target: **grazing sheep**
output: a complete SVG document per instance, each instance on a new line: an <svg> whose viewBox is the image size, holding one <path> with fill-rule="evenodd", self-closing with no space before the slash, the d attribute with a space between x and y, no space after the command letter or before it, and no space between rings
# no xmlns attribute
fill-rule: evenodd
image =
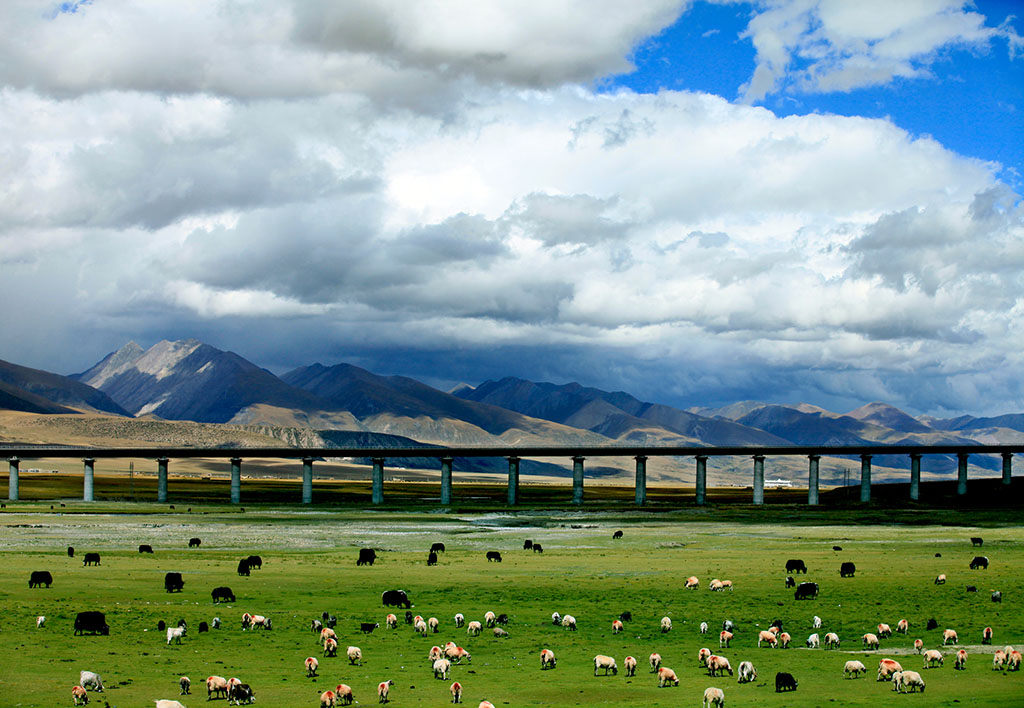
<svg viewBox="0 0 1024 708"><path fill-rule="evenodd" d="M346 706L352 704L354 699L351 687L345 684L338 684L335 689L336 699L340 704Z"/></svg>
<svg viewBox="0 0 1024 708"><path fill-rule="evenodd" d="M738 671L739 676L738 679L738 683L747 683L756 680L757 676L757 671L751 661L744 661L739 664Z"/></svg>
<svg viewBox="0 0 1024 708"><path fill-rule="evenodd" d="M705 634L709 631L709 627L707 622L701 622L700 625L700 632L701 634Z"/></svg>
<svg viewBox="0 0 1024 708"><path fill-rule="evenodd" d="M661 667L657 671L659 683L658 682L659 688L664 687L670 683L675 686L679 686L679 680L675 672L671 668Z"/></svg>
<svg viewBox="0 0 1024 708"><path fill-rule="evenodd" d="M594 675L597 676L599 669L604 669L604 675L607 675L609 670L611 670L613 675L617 675L617 665L615 660L611 657L599 654L594 657Z"/></svg>
<svg viewBox="0 0 1024 708"><path fill-rule="evenodd" d="M672 630L672 622L670 618L666 616L661 619L660 624L660 629L662 633L666 633Z"/></svg>
<svg viewBox="0 0 1024 708"><path fill-rule="evenodd" d="M317 676L318 660L314 657L307 657L305 660L306 677L313 677Z"/></svg>
<svg viewBox="0 0 1024 708"><path fill-rule="evenodd" d="M728 648L733 637L733 633L724 630L720 632L720 648Z"/></svg>
<svg viewBox="0 0 1024 708"><path fill-rule="evenodd" d="M763 630L759 632L757 644L760 649L762 641L767 642L771 648L775 648L777 644L777 637L775 633L767 630Z"/></svg>
<svg viewBox="0 0 1024 708"><path fill-rule="evenodd" d="M181 638L186 634L186 627L175 627L173 628L167 628L167 645L170 645L174 640L177 644L181 644Z"/></svg>
<svg viewBox="0 0 1024 708"><path fill-rule="evenodd" d="M721 583L722 589L728 589L733 592L733 581L729 580L722 580Z"/></svg>
<svg viewBox="0 0 1024 708"><path fill-rule="evenodd" d="M324 648L323 657L335 657L337 653L338 644L336 640L329 637L324 643Z"/></svg>
<svg viewBox="0 0 1024 708"><path fill-rule="evenodd" d="M439 620L435 617L430 617L427 621L427 625L431 633L439 633Z"/></svg>
<svg viewBox="0 0 1024 708"><path fill-rule="evenodd" d="M708 648L701 648L698 652L698 661L699 665L703 666L707 666L707 660L713 655Z"/></svg>
<svg viewBox="0 0 1024 708"><path fill-rule="evenodd" d="M993 636L993 630L990 626L983 629L982 644L991 644Z"/></svg>
<svg viewBox="0 0 1024 708"><path fill-rule="evenodd" d="M964 649L959 649L956 654L955 658L954 667L955 670L961 670L965 669L968 652Z"/></svg>
<svg viewBox="0 0 1024 708"><path fill-rule="evenodd" d="M435 679L441 679L446 680L448 679L451 666L451 663L448 659L442 658L437 660L433 663L432 667Z"/></svg>
<svg viewBox="0 0 1024 708"><path fill-rule="evenodd" d="M349 646L346 653L351 665L361 665L362 653L360 648L356 646Z"/></svg>
<svg viewBox="0 0 1024 708"><path fill-rule="evenodd" d="M923 650L923 640L919 639L915 639L914 644L915 651L920 654Z"/></svg>
<svg viewBox="0 0 1024 708"><path fill-rule="evenodd" d="M993 591L991 594L991 598L992 602L997 603L1001 603L1002 596L1001 595L1001 591Z"/></svg>
<svg viewBox="0 0 1024 708"><path fill-rule="evenodd" d="M833 632L830 632L825 634L824 641L824 645L825 649L840 649L840 639L837 634Z"/></svg>
<svg viewBox="0 0 1024 708"><path fill-rule="evenodd" d="M695 576L689 576L686 581L684 585L685 589L699 589L699 579Z"/></svg>
<svg viewBox="0 0 1024 708"><path fill-rule="evenodd" d="M191 682L188 676L181 676L179 679L180 695L190 695L191 692L190 689Z"/></svg>
<svg viewBox="0 0 1024 708"><path fill-rule="evenodd" d="M428 628L426 622L420 619L415 622L413 627L414 631L424 637L428 635Z"/></svg>
<svg viewBox="0 0 1024 708"><path fill-rule="evenodd" d="M724 590L722 582L719 579L715 578L709 582L709 590L715 592Z"/></svg>
<svg viewBox="0 0 1024 708"><path fill-rule="evenodd" d="M619 634L623 629L623 624L620 620L616 619L617 620L613 620L612 625L613 634Z"/></svg>
<svg viewBox="0 0 1024 708"><path fill-rule="evenodd" d="M73 701L75 706L83 705L87 705L89 700L86 690L80 686L76 685L71 688Z"/></svg>
<svg viewBox="0 0 1024 708"><path fill-rule="evenodd" d="M452 695L452 703L455 704L461 703L462 695L462 687L460 683L456 681L452 683L450 687L450 691Z"/></svg>
<svg viewBox="0 0 1024 708"><path fill-rule="evenodd" d="M940 585L945 584L947 579L945 574L943 573L935 577L934 583L936 585Z"/></svg>
<svg viewBox="0 0 1024 708"><path fill-rule="evenodd" d="M320 708L335 708L337 696L332 690L326 690L320 696Z"/></svg>
<svg viewBox="0 0 1024 708"><path fill-rule="evenodd" d="M454 615L454 620L456 628L462 628L465 624L465 619L463 613L458 613Z"/></svg>
<svg viewBox="0 0 1024 708"><path fill-rule="evenodd" d="M500 627L495 627L493 630L493 636L496 638L508 638L509 634L506 630Z"/></svg>
<svg viewBox="0 0 1024 708"><path fill-rule="evenodd" d="M778 638L779 640L779 646L784 649L789 648L789 645L792 639L790 634L786 632L781 632Z"/></svg>
<svg viewBox="0 0 1024 708"><path fill-rule="evenodd" d="M707 659L707 665L710 676L722 675L722 671L727 671L730 676L734 675L729 661L726 657L713 655Z"/></svg>
<svg viewBox="0 0 1024 708"><path fill-rule="evenodd" d="M82 670L84 671L80 671L80 679L79 686L86 690L92 690L96 692L103 692L104 690L100 675L94 672Z"/></svg>
<svg viewBox="0 0 1024 708"><path fill-rule="evenodd" d="M378 684L378 691L379 703L385 703L389 702L389 693L390 687L395 684L393 680L388 680Z"/></svg>
<svg viewBox="0 0 1024 708"><path fill-rule="evenodd" d="M398 620L396 615L389 613L386 617L386 627L390 629L396 629Z"/></svg>
<svg viewBox="0 0 1024 708"><path fill-rule="evenodd" d="M862 636L862 644L865 649L879 649L879 639L875 634L871 633L867 633Z"/></svg>
<svg viewBox="0 0 1024 708"><path fill-rule="evenodd" d="M631 656L627 656L624 660L625 675L628 677L632 677L635 676L636 666L637 668L637 662L636 658Z"/></svg>
<svg viewBox="0 0 1024 708"><path fill-rule="evenodd" d="M781 629L781 623L777 625L773 623L767 630L773 634L777 637Z"/></svg>
<svg viewBox="0 0 1024 708"><path fill-rule="evenodd" d="M177 700L164 699L160 700L154 700L155 708L184 708L186 707Z"/></svg>
<svg viewBox="0 0 1024 708"><path fill-rule="evenodd" d="M577 625L575 617L567 614L562 617L562 626L572 631L577 631Z"/></svg>
<svg viewBox="0 0 1024 708"><path fill-rule="evenodd" d="M649 663L651 667L652 673L657 671L661 665L662 657L657 653L651 653L649 657Z"/></svg>
<svg viewBox="0 0 1024 708"><path fill-rule="evenodd" d="M556 667L556 658L554 654L551 650L545 648L541 650L540 654L541 666L541 670L552 669Z"/></svg>
<svg viewBox="0 0 1024 708"><path fill-rule="evenodd" d="M897 624L896 632L901 634L907 635L909 630L909 622L905 619L900 619Z"/></svg>
<svg viewBox="0 0 1024 708"><path fill-rule="evenodd" d="M1007 660L1006 653L1002 650L996 650L993 656L993 670L1002 670Z"/></svg>
<svg viewBox="0 0 1024 708"><path fill-rule="evenodd" d="M551 617L553 626L560 626L562 618L560 614L557 611L552 613Z"/></svg>
<svg viewBox="0 0 1024 708"><path fill-rule="evenodd" d="M892 631L889 625L884 623L879 623L877 628L878 630L878 636L881 638L888 638L892 636Z"/></svg>
<svg viewBox="0 0 1024 708"><path fill-rule="evenodd" d="M337 640L337 636L335 631L328 627L324 627L320 630L319 641L321 643L326 643L327 639L332 639Z"/></svg>
<svg viewBox="0 0 1024 708"><path fill-rule="evenodd" d="M943 633L943 645L951 644L958 644L958 636L956 631L952 629L947 629Z"/></svg>
<svg viewBox="0 0 1024 708"><path fill-rule="evenodd" d="M939 650L930 649L925 651L923 657L924 661L923 666L925 669L943 665L944 661L943 655Z"/></svg>
<svg viewBox="0 0 1024 708"><path fill-rule="evenodd" d="M46 616L37 616L36 621L36 628L43 628L45 625Z"/></svg>
<svg viewBox="0 0 1024 708"><path fill-rule="evenodd" d="M472 659L471 654L463 648L456 646L448 656L449 659L458 664L465 658L466 663L471 663Z"/></svg>
<svg viewBox="0 0 1024 708"><path fill-rule="evenodd" d="M904 689L909 689L909 693L919 691L923 693L925 689L925 684L922 678L918 672L908 670L899 672L893 676L894 689L903 694Z"/></svg>
<svg viewBox="0 0 1024 708"><path fill-rule="evenodd" d="M903 670L901 664L893 659L880 659L876 681L882 681L889 680L892 674L895 672Z"/></svg>
<svg viewBox="0 0 1024 708"><path fill-rule="evenodd" d="M467 634L473 636L479 635L482 629L482 624L478 621L470 621L467 626Z"/></svg>
<svg viewBox="0 0 1024 708"><path fill-rule="evenodd" d="M228 686L227 679L216 675L207 677L206 683L208 692L208 700L212 699L216 694L220 694L221 697L227 698Z"/></svg>
<svg viewBox="0 0 1024 708"><path fill-rule="evenodd" d="M812 628L816 629L820 629L822 626L822 621L819 616L815 615L812 619Z"/></svg>
<svg viewBox="0 0 1024 708"><path fill-rule="evenodd" d="M495 613L491 611L486 611L484 618L485 625L489 628L494 626L495 624L496 617Z"/></svg>
<svg viewBox="0 0 1024 708"><path fill-rule="evenodd" d="M708 687L704 692L702 708L724 708L724 693L721 689L714 687Z"/></svg>
<svg viewBox="0 0 1024 708"><path fill-rule="evenodd" d="M428 656L428 660L431 664L435 661L443 656L443 652L441 647L434 645L429 651Z"/></svg>
<svg viewBox="0 0 1024 708"><path fill-rule="evenodd" d="M1021 651L1011 650L1007 655L1007 666L1009 671L1019 671L1022 657Z"/></svg>
<svg viewBox="0 0 1024 708"><path fill-rule="evenodd" d="M866 673L866 668L862 662L857 660L848 660L844 666L844 677L850 677L857 678L861 675Z"/></svg>
<svg viewBox="0 0 1024 708"><path fill-rule="evenodd" d="M495 708L493 704L491 702L484 700L479 703L478 708Z"/></svg>

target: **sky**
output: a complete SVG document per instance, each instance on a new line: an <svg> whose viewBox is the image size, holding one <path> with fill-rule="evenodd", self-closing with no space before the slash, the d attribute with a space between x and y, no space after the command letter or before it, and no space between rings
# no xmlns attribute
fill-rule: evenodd
<svg viewBox="0 0 1024 708"><path fill-rule="evenodd" d="M918 415L990 415L1024 410L1024 2L940 0L715 0L349 0L179 0L175 2L6 0L0 14L0 359L65 374L81 371L125 343L194 337L279 373L301 365L348 362L381 374L406 374L442 388L509 376L626 391L644 399L678 406L716 406L740 400L816 404L840 413L878 399Z"/></svg>

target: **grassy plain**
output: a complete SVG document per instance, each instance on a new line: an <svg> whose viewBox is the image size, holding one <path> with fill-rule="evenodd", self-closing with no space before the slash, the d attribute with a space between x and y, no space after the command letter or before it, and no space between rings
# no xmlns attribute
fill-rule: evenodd
<svg viewBox="0 0 1024 708"><path fill-rule="evenodd" d="M1024 706L1024 672L992 671L991 648L981 646L982 627L995 627L995 646L1024 646L1024 524L1017 521L980 528L963 526L824 523L801 518L797 506L758 510L755 524L710 508L701 521L684 512L529 510L516 512L352 511L251 507L244 514L226 506L196 505L193 513L142 504L75 504L51 513L47 502L9 503L0 520L0 704L8 706L70 705L70 690L82 668L101 673L108 691L90 695L92 704L142 708L161 698L178 698L177 677L191 676L194 694L180 699L189 708L207 703L203 681L210 674L239 677L254 687L258 706L315 708L320 692L341 682L351 685L360 704L376 703L376 683L393 678L392 706L450 705L449 682L433 679L427 657L430 646L452 640L472 653L472 664L453 667L452 678L464 684L466 706L486 699L498 706L698 706L706 686L722 687L729 706L875 706L881 704ZM710 678L696 661L700 646L718 651L717 631L726 618L738 624L733 646L720 652L733 663L751 659L760 673L756 682L738 686L736 677ZM388 588L406 588L418 614L440 618L441 633L422 638L405 625L387 631L379 593ZM919 636L928 648L939 648L944 628L956 628L970 655L966 671L954 671L950 655L943 668L924 671L910 645ZM926 694L898 696L873 678L878 657L892 656L925 676ZM487 610L511 615L508 639L469 636L451 621L456 611L479 620ZM784 585L786 559L803 558L822 591L818 600L796 601ZM325 609L338 616L340 658L322 658L308 624ZM879 652L860 652L859 637L882 621L895 626L900 617L910 620L910 635L884 640ZM111 636L71 636L74 615L85 608L105 611ZM803 649L815 613L844 641L839 652ZM790 650L756 648L757 631L779 617L795 640ZM680 686L660 689L646 662L653 650L681 677ZM182 645L168 646L155 625L183 618L191 627ZM272 617L273 631L241 631L239 617L246 611ZM971 536L983 536L990 569L970 571ZM614 655L621 669L617 676L593 677L593 655ZM237 560L251 552L263 556L264 567L247 578L236 576ZM775 694L773 677L780 670L792 672L801 685L795 694ZM51 589L27 589L29 571L46 569L55 577ZM841 668L852 657L868 665L869 677L846 681ZM576 615L580 629L575 634L551 625L552 611ZM183 593L167 594L163 588L163 574L179 570L186 580ZM209 591L220 584L233 587L238 602L214 606ZM378 548L379 561L372 567L355 567L358 547ZM426 567L427 548L437 540L448 546L437 567ZM735 592L709 593L706 584L713 576L735 582ZM538 654L546 646L559 658L555 671L540 671ZM634 615L623 634L613 635L610 621L626 609ZM363 666L350 666L342 654L350 643L363 648ZM625 678L621 663L628 653L641 662L635 678ZM320 678L304 677L304 657L320 657ZM225 623L221 629L198 635L197 625L218 615ZM857 564L856 578L840 579L839 564L846 559ZM82 567L85 551L101 552L101 567ZM524 538L543 543L543 555L521 550ZM682 582L690 574L700 577L701 590L685 591ZM659 619L667 614L675 626L668 635L658 632ZM371 636L358 632L362 620L382 624ZM487 550L501 550L502 564L485 562ZM186 548L192 536L203 538L201 549ZM994 588L1004 593L1001 605L989 601ZM153 545L154 555L136 553L142 543ZM937 573L947 573L947 585L933 585ZM699 635L699 622L709 622L712 633ZM938 630L924 630L929 617L938 620ZM39 614L47 616L45 629L34 628ZM76 546L76 558L66 557L67 545Z"/></svg>

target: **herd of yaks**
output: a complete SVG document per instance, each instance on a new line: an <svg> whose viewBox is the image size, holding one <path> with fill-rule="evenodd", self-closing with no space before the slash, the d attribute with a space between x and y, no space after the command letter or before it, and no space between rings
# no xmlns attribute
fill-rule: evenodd
<svg viewBox="0 0 1024 708"><path fill-rule="evenodd" d="M925 692L925 683L919 671L905 670L897 660L882 657L879 661L876 681L891 681L894 692ZM237 678L207 677L207 700L222 697L235 706L255 702L252 688ZM448 680L452 665L472 662L470 653L449 640L444 647L432 646L427 656L435 678ZM483 620L466 622L461 612L453 616L456 628L466 627L469 635L479 635L484 626L491 628L495 637L507 637L508 616L487 611ZM337 656L336 618L325 611L321 619L311 621L311 629L318 634L324 657ZM102 678L95 672L82 670L79 683L71 689L74 706L88 704L88 690L103 692ZM711 677L735 674L728 659L701 647L697 657L699 665L705 667ZM758 633L757 646L788 648L792 639L778 619L768 629ZM352 705L354 699L352 688L343 683L320 694L320 708ZM1020 671L1021 653L1009 645L993 654L993 670ZM657 673L658 687L679 686L679 679L674 670L662 665L661 656L656 652L647 657L652 673ZM427 619L406 610L404 620L423 636L439 632L440 621L433 616ZM941 667L945 661L942 652L934 649L924 650L921 638L912 644L923 660L923 669ZM864 650L878 650L879 639L893 636L889 624L879 623L876 632L862 634L861 643ZM839 649L841 642L836 632L825 633L824 644L816 631L805 642L807 648ZM593 660L595 676L619 673L615 658L598 654ZM704 690L702 708L723 708L725 699L724 690L713 686ZM270 618L243 612L241 629L273 629ZM406 591L390 590L382 594L382 604L410 607ZM737 669L739 684L755 681L758 673L751 661L741 661ZM776 692L796 690L798 683L790 673L780 672L775 675ZM842 669L846 678L858 678L868 671L861 660L848 660ZM729 648L734 635L734 623L726 619L719 634L719 648ZM572 631L578 629L575 616L552 613L552 623ZM180 643L188 628L182 620L176 628L167 628L167 644ZM541 670L555 669L557 662L554 652L546 647L539 654ZM819 589L815 583L800 583L795 599L816 597ZM393 679L377 684L378 703L388 703ZM345 652L351 665L362 665L362 649L350 645ZM317 677L319 659L310 656L303 661L307 677ZM613 635L623 631L624 623L632 620L631 613L625 612L612 622ZM452 703L462 703L463 688L458 680L449 685ZM708 585L710 591L733 590L732 581L713 579ZM623 661L626 677L635 676L638 660L628 655ZM968 652L961 647L955 654L954 669L965 669ZM802 560L789 560L786 565L787 573L808 572ZM960 642L957 632L951 628L943 632L943 646ZM186 708L178 700L155 700L156 708ZM191 695L191 680L185 676L179 678L180 695ZM988 568L988 558L977 556L970 564L971 569ZM896 633L908 636L910 623L905 618L897 622ZM241 561L239 571L243 575L242 565L259 568L263 562L250 557ZM990 626L982 630L982 644L991 644L994 632ZM849 578L856 572L852 563L844 563L839 574ZM398 616L388 613L384 622L389 629L397 629ZM660 622L661 633L672 631L672 620L666 616ZM699 579L691 575L683 586L689 590L699 587ZM376 560L364 548L360 555L360 565ZM430 552L435 565L437 551L444 552L444 544L434 544ZM370 633L380 625L376 623L361 623L362 632ZM814 630L822 627L822 620L814 615L811 625ZM34 572L29 587L39 586L39 575ZM708 634L708 622L700 622L700 634ZM487 561L500 560L498 553L489 551ZM494 708L493 704L484 699L477 708ZM935 578L936 585L946 583L944 573ZM37 617L37 627L45 626L45 616ZM1001 593L993 592L992 601L1001 602ZM218 591L231 591L225 587L214 590L215 603ZM189 546L198 547L198 539L191 539ZM94 554L87 554L90 561L99 563ZM795 585L787 574L786 587ZM220 618L214 618L214 628L220 627ZM524 549L536 545L527 540ZM930 620L928 629L934 629L934 620ZM622 538L620 530L612 538ZM980 538L971 541L980 546Z"/></svg>

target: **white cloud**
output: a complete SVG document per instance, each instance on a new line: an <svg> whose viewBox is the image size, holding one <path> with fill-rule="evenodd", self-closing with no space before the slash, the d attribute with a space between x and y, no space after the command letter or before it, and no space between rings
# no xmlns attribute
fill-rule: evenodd
<svg viewBox="0 0 1024 708"><path fill-rule="evenodd" d="M986 26L986 18L973 10L973 3L963 0L857 0L764 0L742 36L751 40L757 52L757 65L751 79L740 91L744 100L753 103L781 90L812 92L847 91L858 88L888 84L896 78L913 78L930 75L930 67L940 52L950 47L987 48L997 36L1007 40L1012 57L1019 49L1021 40L1010 25Z"/></svg>

